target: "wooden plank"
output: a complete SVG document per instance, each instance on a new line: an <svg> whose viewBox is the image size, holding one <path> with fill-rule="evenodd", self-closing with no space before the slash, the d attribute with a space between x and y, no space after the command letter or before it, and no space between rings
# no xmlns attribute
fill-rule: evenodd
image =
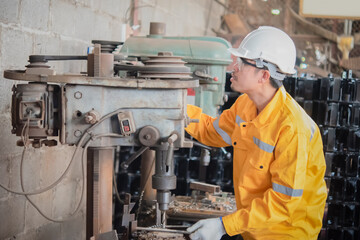
<svg viewBox="0 0 360 240"><path fill-rule="evenodd" d="M244 21L241 20L237 14L227 14L223 16L225 23L229 29L231 33L234 33L246 35L248 32L249 34L249 29Z"/></svg>
<svg viewBox="0 0 360 240"><path fill-rule="evenodd" d="M350 70L360 70L360 57L353 57L355 58L344 59L340 60L340 66Z"/></svg>
<svg viewBox="0 0 360 240"><path fill-rule="evenodd" d="M218 185L214 185L200 182L191 182L190 185L190 189L202 191L212 193L219 193L220 191L220 187Z"/></svg>
<svg viewBox="0 0 360 240"><path fill-rule="evenodd" d="M337 34L326 29L307 20L301 16L297 14L294 10L290 9L289 9L291 14L295 19L300 24L311 31L327 39L336 43L338 38Z"/></svg>

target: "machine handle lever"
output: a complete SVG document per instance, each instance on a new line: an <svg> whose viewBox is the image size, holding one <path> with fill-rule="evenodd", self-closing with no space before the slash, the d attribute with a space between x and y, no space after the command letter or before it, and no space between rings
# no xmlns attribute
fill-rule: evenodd
<svg viewBox="0 0 360 240"><path fill-rule="evenodd" d="M178 135L174 133L174 134L171 135L168 139L169 146L168 148L166 161L166 165L169 166L172 164L174 148L174 144L173 143L178 139Z"/></svg>
<svg viewBox="0 0 360 240"><path fill-rule="evenodd" d="M171 144L172 144L178 139L178 135L174 133L168 138L168 143Z"/></svg>
<svg viewBox="0 0 360 240"><path fill-rule="evenodd" d="M129 166L133 161L147 150L150 148L146 146L142 146L141 148L128 159L124 162L121 163L121 168L123 169L127 169Z"/></svg>

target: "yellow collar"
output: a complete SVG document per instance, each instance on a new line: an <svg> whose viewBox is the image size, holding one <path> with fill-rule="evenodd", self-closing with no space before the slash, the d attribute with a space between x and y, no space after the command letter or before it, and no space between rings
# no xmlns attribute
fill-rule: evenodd
<svg viewBox="0 0 360 240"><path fill-rule="evenodd" d="M244 107L245 121L250 121L255 124L257 128L261 127L267 124L277 115L279 111L282 107L285 102L286 98L286 91L285 89L282 85L277 91L272 99L261 112L257 116L257 109L255 104L247 97L250 102Z"/></svg>

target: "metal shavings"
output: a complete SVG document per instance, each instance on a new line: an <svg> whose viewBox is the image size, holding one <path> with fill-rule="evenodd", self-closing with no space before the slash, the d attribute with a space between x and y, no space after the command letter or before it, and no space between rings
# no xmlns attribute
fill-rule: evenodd
<svg viewBox="0 0 360 240"><path fill-rule="evenodd" d="M174 233L158 232L140 232L136 234L135 239L138 240L163 240L167 239L174 240L183 240L187 239L183 236L183 234Z"/></svg>

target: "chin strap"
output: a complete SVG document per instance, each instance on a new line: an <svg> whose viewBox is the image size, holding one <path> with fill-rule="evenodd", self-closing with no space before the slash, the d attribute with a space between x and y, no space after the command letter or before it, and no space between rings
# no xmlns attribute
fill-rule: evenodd
<svg viewBox="0 0 360 240"><path fill-rule="evenodd" d="M275 81L276 83L276 80L280 81L284 80L284 79L286 75L277 71L277 67L274 64L263 61L263 59L256 59L256 65L258 68L262 68L267 67L267 68L269 71L271 76Z"/></svg>

